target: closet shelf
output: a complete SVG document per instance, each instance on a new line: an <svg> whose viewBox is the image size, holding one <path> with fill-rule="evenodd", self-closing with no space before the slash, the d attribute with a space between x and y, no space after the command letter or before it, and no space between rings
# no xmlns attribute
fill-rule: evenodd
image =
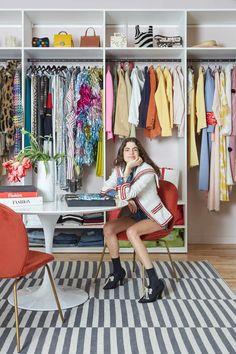
<svg viewBox="0 0 236 354"><path fill-rule="evenodd" d="M21 59L22 50L21 47L16 47L12 48L6 47L0 47L0 59Z"/></svg>
<svg viewBox="0 0 236 354"><path fill-rule="evenodd" d="M134 47L120 48L114 48L106 47L106 50L105 48L107 58L114 59L118 58L137 59L141 58L160 59L181 59L182 56L184 52L184 48L138 48Z"/></svg>
<svg viewBox="0 0 236 354"><path fill-rule="evenodd" d="M77 47L71 48L56 48L52 47L46 48L37 48L25 47L24 50L25 54L28 58L37 59L56 59L54 58L61 59L79 59L77 60L86 58L87 59L98 59L102 60L103 56L103 49L101 48L81 48Z"/></svg>
<svg viewBox="0 0 236 354"><path fill-rule="evenodd" d="M224 48L226 47L218 48L198 48L188 47L187 50L187 55L189 59L193 58L194 59L203 59L201 58L208 59L214 59L218 58L227 59L235 59L236 57L236 47L230 47Z"/></svg>

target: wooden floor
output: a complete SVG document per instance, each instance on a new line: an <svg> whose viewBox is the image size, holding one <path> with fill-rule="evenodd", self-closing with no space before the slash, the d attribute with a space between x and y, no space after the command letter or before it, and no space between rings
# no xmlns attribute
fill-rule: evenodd
<svg viewBox="0 0 236 354"><path fill-rule="evenodd" d="M208 244L190 244L188 250L188 254L173 254L173 259L176 260L194 261L195 260L208 260L216 269L228 284L234 291L236 294L236 245L226 244L228 245L216 244L218 245ZM100 256L99 254L83 254L75 253L73 254L54 254L57 260L99 260ZM154 260L168 260L168 256L165 254L151 254L151 258ZM132 254L121 254L121 259L124 260L132 259ZM104 256L106 260L110 259L108 253Z"/></svg>

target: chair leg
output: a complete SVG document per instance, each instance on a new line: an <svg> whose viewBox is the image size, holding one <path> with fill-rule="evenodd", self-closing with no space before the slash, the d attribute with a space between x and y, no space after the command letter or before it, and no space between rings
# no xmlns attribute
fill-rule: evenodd
<svg viewBox="0 0 236 354"><path fill-rule="evenodd" d="M106 249L107 245L105 243L104 246L100 259L98 267L94 280L94 282L96 282L100 269L102 264Z"/></svg>
<svg viewBox="0 0 236 354"><path fill-rule="evenodd" d="M133 254L133 272L135 272L136 264L136 253L134 249Z"/></svg>
<svg viewBox="0 0 236 354"><path fill-rule="evenodd" d="M145 268L143 264L142 265L142 280L143 290L145 290Z"/></svg>
<svg viewBox="0 0 236 354"><path fill-rule="evenodd" d="M18 309L17 292L17 285L18 281L16 278L13 284L13 290L14 300L15 314L16 330L17 347L17 351L19 354L20 350L20 343L19 326Z"/></svg>
<svg viewBox="0 0 236 354"><path fill-rule="evenodd" d="M49 267L47 263L46 266L46 268L48 272L49 277L53 292L56 302L58 309L62 322L64 321L64 318L61 307L57 293L54 281Z"/></svg>
<svg viewBox="0 0 236 354"><path fill-rule="evenodd" d="M165 245L167 249L168 255L170 260L173 273L173 275L176 279L176 281L179 281L179 278L178 278L174 263L172 259L171 254L169 250L168 242L165 240L161 240L164 241Z"/></svg>

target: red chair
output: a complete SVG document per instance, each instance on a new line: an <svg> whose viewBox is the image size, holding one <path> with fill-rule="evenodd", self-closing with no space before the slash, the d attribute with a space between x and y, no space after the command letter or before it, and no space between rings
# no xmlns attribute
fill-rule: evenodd
<svg viewBox="0 0 236 354"><path fill-rule="evenodd" d="M165 229L148 234L142 236L142 240L152 241L161 239L164 241L172 267L174 277L178 280L177 275L175 268L168 245L168 241L164 240L163 238L171 233L176 220L177 212L178 193L177 189L174 184L164 180L160 180L160 185L158 193L163 203L173 216L167 228ZM100 261L97 272L95 278L95 282L97 278L103 261L103 260L107 245L105 243L104 246ZM122 209L118 209L109 213L109 220L117 219L121 210ZM127 236L125 231L123 231L118 234L118 240L127 240ZM135 269L135 250L133 256L133 272ZM143 280L144 278L144 268L143 270Z"/></svg>
<svg viewBox="0 0 236 354"><path fill-rule="evenodd" d="M51 254L35 251L30 251L29 249L27 232L20 216L11 209L1 204L0 205L0 245L1 243L0 252L0 278L14 278L13 289L15 313L16 327L17 351L20 352L20 345L19 326L18 313L17 290L17 284L19 280L27 274L35 271L42 266L46 266L57 305L62 322L64 319L54 283L48 263L54 260L54 258Z"/></svg>

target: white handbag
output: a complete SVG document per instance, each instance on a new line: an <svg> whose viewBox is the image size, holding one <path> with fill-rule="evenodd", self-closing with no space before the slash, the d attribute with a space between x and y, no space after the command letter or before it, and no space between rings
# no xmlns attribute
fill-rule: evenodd
<svg viewBox="0 0 236 354"><path fill-rule="evenodd" d="M125 35L121 33L114 33L114 35L110 37L110 46L114 48L122 48L127 47L127 40L126 35Z"/></svg>
<svg viewBox="0 0 236 354"><path fill-rule="evenodd" d="M161 176L161 178L174 184L178 190L179 178L179 171L178 169L168 168L160 168Z"/></svg>

